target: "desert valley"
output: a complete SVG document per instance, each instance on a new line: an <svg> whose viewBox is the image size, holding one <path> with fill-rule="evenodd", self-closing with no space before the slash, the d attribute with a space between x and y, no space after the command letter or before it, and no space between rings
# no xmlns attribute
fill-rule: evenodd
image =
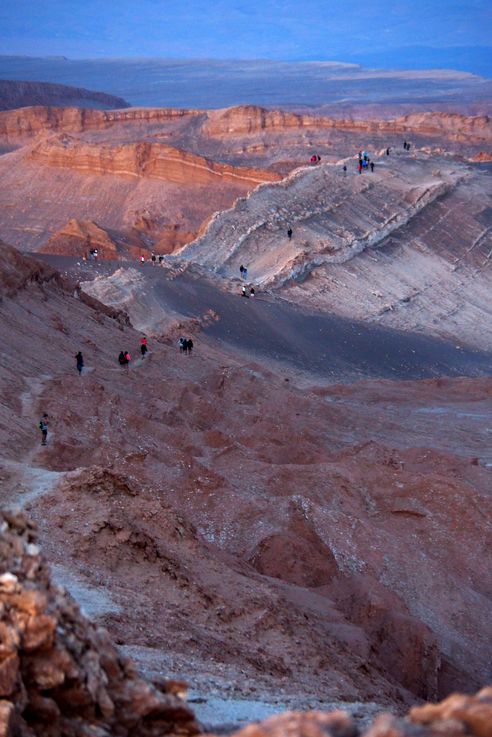
<svg viewBox="0 0 492 737"><path fill-rule="evenodd" d="M247 104L218 108L131 107L123 98L55 84L0 82L0 335L0 504L0 721L5 737L230 734L246 737L411 737L492 735L492 534L492 123L482 99L436 106L381 99L364 119L350 106L295 110ZM47 413L48 445L41 445L39 421ZM180 350L181 337L193 340L193 350ZM118 355L129 351L132 360L120 366Z"/></svg>

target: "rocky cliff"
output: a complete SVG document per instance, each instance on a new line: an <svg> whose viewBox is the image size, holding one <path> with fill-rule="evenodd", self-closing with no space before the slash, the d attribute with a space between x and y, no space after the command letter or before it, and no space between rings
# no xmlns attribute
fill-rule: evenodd
<svg viewBox="0 0 492 737"><path fill-rule="evenodd" d="M100 92L65 85L42 82L20 81L0 80L0 110L7 110L32 106L50 106L71 107L78 106L82 108L123 108L130 106L123 98Z"/></svg>
<svg viewBox="0 0 492 737"><path fill-rule="evenodd" d="M183 120L196 126L195 133L212 138L231 137L255 135L264 132L285 132L290 130L321 129L335 129L348 132L410 134L446 138L459 141L488 142L492 141L492 122L489 116L467 116L459 114L436 112L415 113L388 120L364 120L305 115L278 110L274 111L251 105L246 105L211 111L160 108L152 109L131 108L127 110L105 111L88 109L51 107L32 107L18 111L0 112L0 137L9 142L16 142L33 136L41 131L80 132L95 130L107 130L118 125L128 123L143 123L154 124Z"/></svg>
<svg viewBox="0 0 492 737"><path fill-rule="evenodd" d="M146 142L116 146L85 143L67 134L58 134L42 140L30 149L28 157L33 161L47 165L100 174L115 174L121 176L144 177L162 180L176 184L188 184L203 185L220 182L231 183L242 183L253 187L264 182L280 181L281 175L265 170L243 167L236 167L211 160L164 144Z"/></svg>
<svg viewBox="0 0 492 737"><path fill-rule="evenodd" d="M266 131L284 131L288 129L328 129L335 128L339 130L372 133L382 132L407 134L411 133L444 138L448 137L459 140L492 141L492 120L487 116L470 117L458 114L433 112L412 114L390 120L365 120L341 119L326 117L316 117L279 111L271 111L255 106L239 106L222 110L208 112L206 121L203 126L203 133L215 137L248 135Z"/></svg>
<svg viewBox="0 0 492 737"><path fill-rule="evenodd" d="M57 107L36 106L18 110L0 112L0 136L4 137L10 141L15 141L32 137L41 131L78 132L93 130L105 130L117 124L136 122L163 122L188 118L192 119L202 114L198 111L161 108L157 109L146 109L132 108L121 110L107 111L88 109L84 109L80 107Z"/></svg>

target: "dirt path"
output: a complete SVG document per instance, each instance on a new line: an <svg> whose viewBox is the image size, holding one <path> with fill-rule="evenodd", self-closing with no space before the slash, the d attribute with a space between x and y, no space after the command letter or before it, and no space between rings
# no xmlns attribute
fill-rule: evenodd
<svg viewBox="0 0 492 737"><path fill-rule="evenodd" d="M44 374L38 377L30 378L26 388L20 396L21 416L29 421L36 430L36 440L28 451L23 456L23 460L0 459L0 468L6 471L8 480L2 487L2 493L0 499L2 506L17 510L25 510L43 496L55 493L59 482L65 477L66 472L52 471L36 464L42 461L44 448L40 444L39 432L37 428L38 416L38 403L49 382L55 378L52 374ZM89 584L67 566L57 563L51 565L53 579L57 584L66 588L77 601L86 615L91 617L103 615L109 612L118 613L120 609L105 592ZM54 442L55 430L50 425L48 437L48 446ZM93 367L86 367L84 374L93 371Z"/></svg>

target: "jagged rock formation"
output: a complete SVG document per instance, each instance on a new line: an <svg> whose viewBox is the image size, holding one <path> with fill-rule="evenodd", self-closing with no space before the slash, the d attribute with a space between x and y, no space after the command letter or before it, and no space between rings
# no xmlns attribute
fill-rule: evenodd
<svg viewBox="0 0 492 737"><path fill-rule="evenodd" d="M0 111L35 106L48 106L94 108L112 109L130 107L128 103L122 98L100 92L93 91L81 88L43 82L13 81L1 79L0 84Z"/></svg>
<svg viewBox="0 0 492 737"><path fill-rule="evenodd" d="M133 665L118 654L105 631L94 626L82 616L76 603L62 590L52 585L48 569L36 543L35 527L22 515L15 516L0 512L0 627L1 633L0 662L0 733L6 737L50 736L81 737L88 734L129 736L136 734L149 737L157 735L193 735L199 732L193 714L175 693L173 683L163 683L161 691L140 679Z"/></svg>

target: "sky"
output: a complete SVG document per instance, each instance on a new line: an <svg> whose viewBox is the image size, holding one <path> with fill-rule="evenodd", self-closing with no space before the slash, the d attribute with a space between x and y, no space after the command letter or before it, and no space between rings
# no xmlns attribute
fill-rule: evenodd
<svg viewBox="0 0 492 737"><path fill-rule="evenodd" d="M468 49L491 46L492 3L488 0L121 0L0 0L0 54L19 54L33 56L62 55L71 58L118 57L302 60L355 60L368 54L388 54L396 59L400 50L410 47L426 47L439 50Z"/></svg>

